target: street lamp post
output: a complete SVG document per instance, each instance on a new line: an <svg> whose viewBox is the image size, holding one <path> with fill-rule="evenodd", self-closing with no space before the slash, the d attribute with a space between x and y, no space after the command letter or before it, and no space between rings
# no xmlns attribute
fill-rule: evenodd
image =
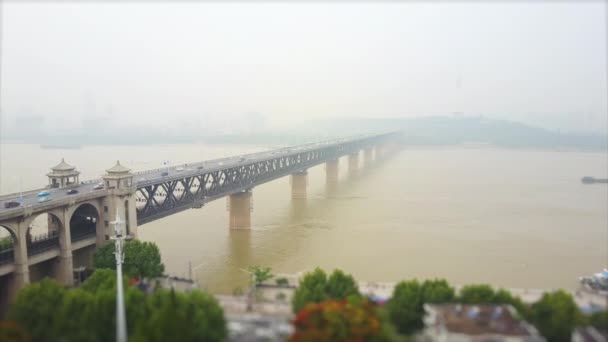
<svg viewBox="0 0 608 342"><path fill-rule="evenodd" d="M122 274L122 265L124 261L123 244L126 237L122 232L122 226L124 223L117 212L116 220L111 222L114 226L114 232L115 234L111 239L115 240L115 251L117 278L116 316L116 342L127 342L127 329L125 308L124 299L123 279Z"/></svg>

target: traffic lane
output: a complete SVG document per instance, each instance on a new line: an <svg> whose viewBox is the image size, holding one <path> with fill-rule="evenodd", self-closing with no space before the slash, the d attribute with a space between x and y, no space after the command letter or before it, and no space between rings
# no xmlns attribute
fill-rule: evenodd
<svg viewBox="0 0 608 342"><path fill-rule="evenodd" d="M42 189L41 192L44 191L49 192L49 195L45 196L38 196L36 192L36 194L31 194L27 196L10 198L2 201L1 204L0 210L5 209L16 209L23 206L32 206L41 203L37 201L41 198L48 197L51 201L56 198L57 200L64 199L70 197L78 197L79 194L88 193L95 191L97 191L93 189L96 183L90 184L80 184L76 186L68 188L60 189L55 188L47 189ZM20 206L13 208L5 208L4 204L10 202L19 202L22 204ZM73 189L78 190L78 193L69 195L67 192Z"/></svg>

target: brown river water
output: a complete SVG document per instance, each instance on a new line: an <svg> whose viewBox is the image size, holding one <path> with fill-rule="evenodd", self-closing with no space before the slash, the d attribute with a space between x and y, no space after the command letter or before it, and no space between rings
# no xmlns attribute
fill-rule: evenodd
<svg viewBox="0 0 608 342"><path fill-rule="evenodd" d="M418 147L404 149L387 161L363 169L357 178L348 176L346 159L340 160L340 183L334 193L326 192L324 165L309 169L308 200L291 201L288 176L253 189L252 229L247 231L228 230L228 215L224 198L213 202L200 209L190 210L139 227L139 239L156 242L160 248L167 273L187 277L190 263L201 286L214 292L229 293L237 287L246 287L247 274L241 270L251 265L271 266L275 273L295 273L319 266L328 270L340 268L366 281L395 281L412 278L445 278L456 284L483 282L511 288L577 288L577 277L599 271L608 264L608 186L604 184L583 185L580 180L583 176L607 177L608 160L606 152L600 153L502 149L478 147ZM142 146L86 146L79 149L42 149L38 145L2 144L0 159L0 193L4 194L46 185L46 172L63 157L81 171L81 180L98 177L117 160L137 171L160 167L163 160L178 164L263 150L271 147L193 144Z"/></svg>

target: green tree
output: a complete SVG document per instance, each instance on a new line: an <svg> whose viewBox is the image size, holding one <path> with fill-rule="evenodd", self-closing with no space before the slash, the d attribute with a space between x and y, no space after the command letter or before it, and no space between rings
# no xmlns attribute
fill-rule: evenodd
<svg viewBox="0 0 608 342"><path fill-rule="evenodd" d="M462 287L458 301L464 304L505 304L512 305L521 316L527 317L528 312L528 308L519 297L513 295L508 291L504 289L500 289L496 291L489 285L485 284L475 284Z"/></svg>
<svg viewBox="0 0 608 342"><path fill-rule="evenodd" d="M443 279L435 279L433 280L425 280L422 284L422 294L424 303L445 303L452 302L455 297L455 292L453 287L451 287L447 281Z"/></svg>
<svg viewBox="0 0 608 342"><path fill-rule="evenodd" d="M330 276L327 281L326 288L326 293L328 298L335 299L345 299L352 296L356 296L359 297L360 295L357 284L352 276L346 274L340 270L335 270Z"/></svg>
<svg viewBox="0 0 608 342"><path fill-rule="evenodd" d="M387 304L387 308L390 320L401 334L410 334L423 327L422 319L424 314L423 289L420 283L416 280L399 282L395 287L391 298Z"/></svg>
<svg viewBox="0 0 608 342"><path fill-rule="evenodd" d="M114 270L101 268L96 270L83 283L79 288L83 290L92 293L100 291L114 291L116 287L116 273Z"/></svg>
<svg viewBox="0 0 608 342"><path fill-rule="evenodd" d="M189 293L177 293L173 291L159 290L149 297L143 310L143 318L134 323L134 333L130 337L130 341L224 341L227 337L227 328L222 309L212 296L199 291L193 291Z"/></svg>
<svg viewBox="0 0 608 342"><path fill-rule="evenodd" d="M533 304L530 313L530 321L535 325L542 335L550 341L570 341L573 328L582 321L582 317L571 295L561 290L550 293L544 293L540 300Z"/></svg>
<svg viewBox="0 0 608 342"><path fill-rule="evenodd" d="M29 333L33 341L56 341L65 333L57 329L58 323L58 319L57 310L62 307L67 290L54 280L44 279L42 281L26 286L19 292L15 301L11 306L8 314L8 318L15 321Z"/></svg>
<svg viewBox="0 0 608 342"><path fill-rule="evenodd" d="M387 305L388 316L400 333L410 334L423 327L423 318L425 314L424 307L424 303L445 303L453 301L455 297L455 291L446 280L441 279L427 280L421 283L416 280L401 282L395 288L391 299Z"/></svg>
<svg viewBox="0 0 608 342"><path fill-rule="evenodd" d="M459 301L464 304L489 304L494 302L495 293L492 287L486 284L475 284L473 285L467 285L462 288L460 292Z"/></svg>
<svg viewBox="0 0 608 342"><path fill-rule="evenodd" d="M298 287L295 292L292 299L292 307L295 313L299 311L308 303L320 303L328 298L326 291L327 277L325 272L319 268L316 268L313 272L305 274L301 280Z"/></svg>
<svg viewBox="0 0 608 342"><path fill-rule="evenodd" d="M334 299L338 300L353 297L360 297L358 287L353 277L344 273L340 270L334 270L328 279L326 273L320 268L317 268L312 272L305 274L300 281L298 288L296 290L292 299L292 307L295 313L299 311L308 303L318 303L328 299Z"/></svg>
<svg viewBox="0 0 608 342"><path fill-rule="evenodd" d="M164 271L164 266L161 260L160 252L156 244L151 242L144 242L137 240L132 240L125 243L124 250L125 260L123 266L124 273L129 276L140 277L157 277L162 275ZM103 268L116 269L116 263L114 254L115 248L114 244L108 243L97 250L94 256L94 264L96 268Z"/></svg>
<svg viewBox="0 0 608 342"><path fill-rule="evenodd" d="M608 309L603 311L594 313L589 316L588 320L589 324L600 330L604 330L608 331Z"/></svg>
<svg viewBox="0 0 608 342"><path fill-rule="evenodd" d="M61 339L67 341L101 341L99 333L103 333L103 329L108 327L102 327L98 324L97 319L98 308L93 307L95 294L78 289L70 289L65 292L61 305L56 308L54 330L55 328L57 336L61 336ZM115 310L101 313L104 314L114 316Z"/></svg>
<svg viewBox="0 0 608 342"><path fill-rule="evenodd" d="M253 275L254 281L256 285L256 286L261 284L266 281L271 279L275 276L271 273L271 267L251 266L250 268L249 266L249 270Z"/></svg>
<svg viewBox="0 0 608 342"><path fill-rule="evenodd" d="M513 306L520 315L524 317L528 317L529 312L528 311L528 306L518 297L513 295L508 291L504 289L500 289L495 292L494 297L492 303L497 304L509 304Z"/></svg>
<svg viewBox="0 0 608 342"><path fill-rule="evenodd" d="M113 341L115 337L116 298L115 273L111 270L101 270L96 271L80 288L67 289L55 282L47 279L27 286L21 290L10 310L9 317L16 325L32 336L32 341ZM125 293L128 332L130 340L139 341L224 341L228 335L222 309L213 297L203 292L195 291L185 294L159 290L148 297L136 287L126 286Z"/></svg>

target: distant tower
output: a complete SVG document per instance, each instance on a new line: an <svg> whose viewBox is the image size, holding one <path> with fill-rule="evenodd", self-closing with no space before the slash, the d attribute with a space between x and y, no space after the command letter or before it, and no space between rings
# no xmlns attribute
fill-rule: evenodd
<svg viewBox="0 0 608 342"><path fill-rule="evenodd" d="M57 165L51 168L51 172L47 174L49 181L49 186L52 188L63 188L79 184L79 176L80 172L76 170L75 166L70 165L65 162L63 158L62 158L61 162Z"/></svg>

